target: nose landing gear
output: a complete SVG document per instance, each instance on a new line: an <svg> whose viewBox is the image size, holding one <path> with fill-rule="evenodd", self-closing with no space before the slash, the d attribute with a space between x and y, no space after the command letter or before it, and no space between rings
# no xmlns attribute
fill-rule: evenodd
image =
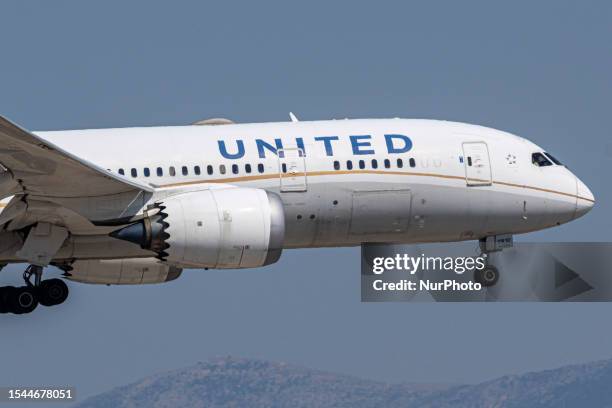
<svg viewBox="0 0 612 408"><path fill-rule="evenodd" d="M490 287L495 285L499 279L500 274L498 269L493 265L486 264L483 269L476 269L474 273L474 282L479 283L484 287Z"/></svg>
<svg viewBox="0 0 612 408"><path fill-rule="evenodd" d="M475 269L474 274L474 281L481 284L484 287L492 287L498 282L500 275L498 268L490 263L490 254L494 252L498 252L506 248L509 248L513 246L513 240L512 235L508 234L503 235L488 236L479 240L479 244L481 251L481 256L485 258L485 266L481 269Z"/></svg>
<svg viewBox="0 0 612 408"><path fill-rule="evenodd" d="M67 285L60 279L56 279L42 280L43 267L35 265L30 265L24 272L23 277L26 285L21 287L0 287L0 313L6 313L23 314L32 312L40 304L44 306L52 306L61 304L67 299L69 292ZM30 280L34 275L34 283Z"/></svg>

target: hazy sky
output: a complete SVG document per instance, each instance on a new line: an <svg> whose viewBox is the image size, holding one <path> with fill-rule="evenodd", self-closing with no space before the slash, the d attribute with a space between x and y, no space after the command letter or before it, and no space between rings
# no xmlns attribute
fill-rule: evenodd
<svg viewBox="0 0 612 408"><path fill-rule="evenodd" d="M4 1L1 5L0 113L29 129L39 130L190 123L201 118L224 116L239 122L287 120L290 109L302 120L353 117L420 117L456 120L487 125L522 135L542 145L565 162L593 191L597 199L595 210L577 222L520 239L606 241L612 228L610 194L612 78L612 2L564 1L464 2L368 2L268 2L134 1L74 2L58 1ZM286 251L279 263L260 270L226 271L190 271L171 284L145 287L101 287L71 284L72 297L60 307L39 310L28 316L0 315L0 385L71 384L84 396L163 370L189 365L212 356L230 355L278 360L370 378L393 381L479 381L496 376L612 356L612 304L360 304L358 248ZM0 275L1 283L17 282L22 266L6 268Z"/></svg>

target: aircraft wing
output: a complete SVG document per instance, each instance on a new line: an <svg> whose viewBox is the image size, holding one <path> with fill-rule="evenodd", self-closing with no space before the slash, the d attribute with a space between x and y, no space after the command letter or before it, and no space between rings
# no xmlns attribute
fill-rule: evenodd
<svg viewBox="0 0 612 408"><path fill-rule="evenodd" d="M40 197L86 197L105 196L129 192L153 192L152 188L120 177L110 172L71 154L0 116L0 164L10 172L24 194L30 194Z"/></svg>
<svg viewBox="0 0 612 408"><path fill-rule="evenodd" d="M154 191L153 187L145 185L123 178L72 154L0 116L0 198L14 196L0 214L0 225L9 230L14 230L43 221L66 226L72 230L82 231L84 226L128 221L141 210Z"/></svg>

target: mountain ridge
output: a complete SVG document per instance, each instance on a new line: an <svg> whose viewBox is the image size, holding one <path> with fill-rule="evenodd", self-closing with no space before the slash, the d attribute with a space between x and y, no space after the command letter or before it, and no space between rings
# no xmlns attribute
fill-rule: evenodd
<svg viewBox="0 0 612 408"><path fill-rule="evenodd" d="M286 363L235 357L219 357L189 367L156 374L89 398L76 404L75 408L112 408L221 407L356 407L360 408L379 407L502 407L506 408L575 406L592 407L612 406L612 359L514 375L507 375L475 385L419 384L392 384L364 379L348 375L317 370Z"/></svg>

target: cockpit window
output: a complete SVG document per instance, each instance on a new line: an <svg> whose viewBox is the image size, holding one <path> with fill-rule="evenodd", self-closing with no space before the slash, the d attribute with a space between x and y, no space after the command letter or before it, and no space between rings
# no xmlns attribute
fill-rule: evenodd
<svg viewBox="0 0 612 408"><path fill-rule="evenodd" d="M552 163L544 154L537 152L532 154L532 163L537 166L539 167L550 166L552 165Z"/></svg>
<svg viewBox="0 0 612 408"><path fill-rule="evenodd" d="M543 153L551 160L551 161L557 165L562 165L562 163L552 155L550 153L546 152Z"/></svg>

